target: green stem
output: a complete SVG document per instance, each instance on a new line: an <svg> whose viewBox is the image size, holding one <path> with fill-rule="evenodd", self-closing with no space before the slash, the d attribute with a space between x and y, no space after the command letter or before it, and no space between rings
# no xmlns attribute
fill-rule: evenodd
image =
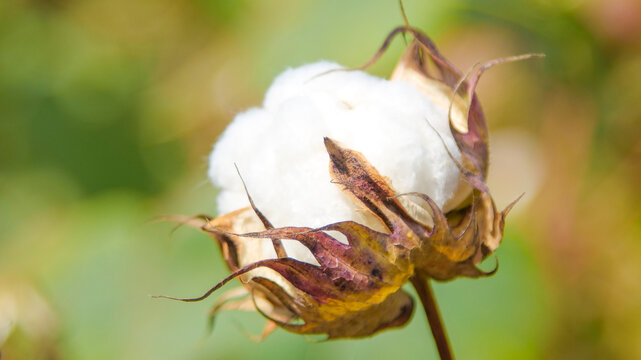
<svg viewBox="0 0 641 360"><path fill-rule="evenodd" d="M421 274L417 273L410 279L417 292L425 311L439 354L441 360L454 360L453 356L445 330L429 282L428 278Z"/></svg>

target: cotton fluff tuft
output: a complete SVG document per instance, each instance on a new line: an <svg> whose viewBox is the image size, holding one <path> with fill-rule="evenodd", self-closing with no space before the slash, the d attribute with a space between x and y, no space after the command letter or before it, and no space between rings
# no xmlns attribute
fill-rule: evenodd
<svg viewBox="0 0 641 360"><path fill-rule="evenodd" d="M220 137L210 157L209 177L221 191L218 197L218 210L221 215L250 205L234 165L236 163L256 205L275 226L298 226L317 227L340 221L353 220L365 225L377 227L341 189L339 185L330 182L329 157L324 147L323 137L329 137L347 148L358 151L384 176L388 178L397 193L418 192L428 194L441 208L452 197L459 184L459 171L444 147L443 140L454 157L460 160L460 154L448 126L447 109L438 108L422 93L409 83L378 78L361 71L326 71L341 68L337 63L321 61L285 71L277 77L267 92L262 107L250 109L238 115ZM285 247L289 255L309 262L312 255L298 244L285 241ZM267 257L274 257L270 242L262 242Z"/></svg>

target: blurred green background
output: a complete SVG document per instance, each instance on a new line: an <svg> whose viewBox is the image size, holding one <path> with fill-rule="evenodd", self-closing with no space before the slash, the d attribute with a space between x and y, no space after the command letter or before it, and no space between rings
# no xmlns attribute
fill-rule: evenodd
<svg viewBox="0 0 641 360"><path fill-rule="evenodd" d="M0 347L3 360L26 359L422 359L438 357L422 311L416 311L409 326L364 340L319 343L279 330L261 343L250 342L247 335L259 333L264 321L257 314L230 312L219 316L212 336L206 336L206 315L214 299L192 304L150 299L148 294L198 295L227 274L215 244L205 235L184 227L172 233L173 224L147 222L160 214L214 214L216 190L206 181L207 156L217 136L237 112L259 103L272 78L286 68L321 59L332 59L348 66L361 65L375 52L388 32L402 22L397 1L313 0L300 1L200 0L1 0L0 7ZM458 359L641 359L641 2L634 0L404 0L410 23L431 35L446 56L463 69L483 60L527 52L545 52L547 59L501 66L486 74L479 89L492 134L491 187L501 208L523 191L528 194L508 221L504 242L498 251L501 268L493 278L435 284L436 294ZM390 73L404 46L401 38L370 71L382 77Z"/></svg>

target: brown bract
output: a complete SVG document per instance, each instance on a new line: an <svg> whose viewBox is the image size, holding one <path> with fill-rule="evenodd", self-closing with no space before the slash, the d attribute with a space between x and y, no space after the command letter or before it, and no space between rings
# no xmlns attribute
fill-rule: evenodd
<svg viewBox="0 0 641 360"><path fill-rule="evenodd" d="M290 227L274 228L249 197L250 207L211 220L205 217L184 220L210 234L220 246L232 274L201 297L182 301L200 301L235 277L242 277L246 291L233 290L220 298L211 315L226 309L254 309L269 319L268 331L279 326L289 331L302 334L324 334L330 339L368 336L387 328L402 326L409 320L413 310L413 300L401 287L413 277L446 281L460 276L477 277L493 274L478 269L477 265L497 248L501 240L507 212L513 204L498 212L485 183L488 164L488 140L486 123L474 90L481 73L494 64L519 58L503 59L483 64L465 77L444 59L427 36L410 27L402 27L393 31L370 63L376 60L385 49L391 38L400 32L409 32L414 38L392 76L392 80L406 81L416 86L437 105L447 107L450 115L450 127L462 158L460 163L452 157L459 167L464 184L455 196L456 202L448 207L456 209L445 213L426 195L417 193L397 194L386 179L358 152L343 147L331 138L323 139L330 160L329 169L333 181L365 211L381 223L379 231L352 221L333 223L320 228ZM278 258L249 261L251 248L248 244L257 239L271 239ZM318 263L312 264L289 258L282 244L282 240L294 240L307 247ZM406 196L425 203L431 214L432 224L426 224L413 217L398 199ZM264 229L248 233L245 225L253 213L261 220Z"/></svg>

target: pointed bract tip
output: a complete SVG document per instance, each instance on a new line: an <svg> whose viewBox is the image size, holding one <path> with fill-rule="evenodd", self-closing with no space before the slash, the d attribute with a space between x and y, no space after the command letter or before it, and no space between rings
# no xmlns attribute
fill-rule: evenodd
<svg viewBox="0 0 641 360"><path fill-rule="evenodd" d="M522 199L525 194L525 192L520 195L514 200L504 208L504 209L501 213L503 218L505 218L515 205Z"/></svg>

